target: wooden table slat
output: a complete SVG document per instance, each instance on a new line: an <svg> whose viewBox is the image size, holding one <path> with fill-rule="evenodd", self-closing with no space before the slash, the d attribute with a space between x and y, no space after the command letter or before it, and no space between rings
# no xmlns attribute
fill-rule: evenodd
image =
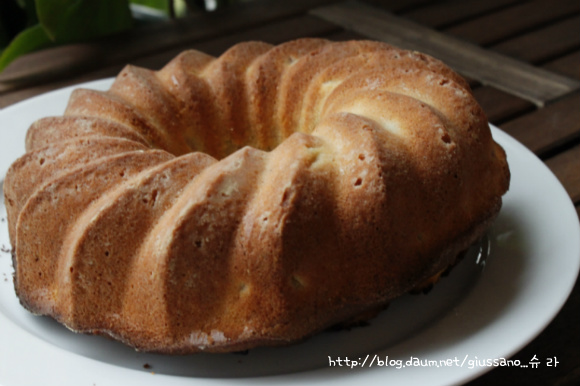
<svg viewBox="0 0 580 386"><path fill-rule="evenodd" d="M541 156L545 155L557 147L580 137L580 93L575 93L541 109L501 125L501 128L521 142L532 151Z"/></svg>
<svg viewBox="0 0 580 386"><path fill-rule="evenodd" d="M546 160L546 164L550 169L558 178L574 203L580 203L580 144L570 149L551 158Z"/></svg>
<svg viewBox="0 0 580 386"><path fill-rule="evenodd" d="M543 65L544 68L551 71L556 72L569 77L579 79L580 81L580 49L576 51L556 59L547 63Z"/></svg>
<svg viewBox="0 0 580 386"><path fill-rule="evenodd" d="M433 30L374 7L351 1L343 2L313 9L311 13L321 18L363 35L402 47L427 53L442 60L459 72L477 80L483 84L492 86L530 101L541 107L547 102L580 88L580 82L530 65L498 53L493 52Z"/></svg>
<svg viewBox="0 0 580 386"><path fill-rule="evenodd" d="M560 21L555 24L545 27L490 47L494 50L521 60L534 63L542 62L569 52L573 49L580 47L580 14Z"/></svg>
<svg viewBox="0 0 580 386"><path fill-rule="evenodd" d="M382 0L364 0L367 4L371 5L387 10L394 12L404 12L410 9L415 9L415 8L424 6L438 2L435 0L390 0L386 1Z"/></svg>
<svg viewBox="0 0 580 386"><path fill-rule="evenodd" d="M442 28L461 21L467 19L494 11L500 10L508 6L514 4L521 0L475 0L473 1L464 1L436 2L403 14L403 16L423 25L435 28Z"/></svg>
<svg viewBox="0 0 580 386"><path fill-rule="evenodd" d="M536 0L513 6L492 14L486 15L468 22L446 29L446 32L456 36L470 41L480 45L489 45L514 36L535 27L544 25L558 19L580 11L580 2L577 0Z"/></svg>
<svg viewBox="0 0 580 386"><path fill-rule="evenodd" d="M508 119L526 112L534 110L535 106L531 103L525 100L490 86L484 86L473 89L473 92L476 99L484 110L490 122L495 124L499 124Z"/></svg>
<svg viewBox="0 0 580 386"><path fill-rule="evenodd" d="M246 41L261 41L273 44L279 44L291 40L308 37L324 37L330 34L340 31L340 27L328 22L323 22L311 15L304 15L282 20L275 23L255 27L235 34L209 39L189 45L189 48L194 49L216 56L220 55L232 46L238 43ZM181 48L164 52L163 54L141 59L135 62L139 65L150 68L159 68L181 51Z"/></svg>

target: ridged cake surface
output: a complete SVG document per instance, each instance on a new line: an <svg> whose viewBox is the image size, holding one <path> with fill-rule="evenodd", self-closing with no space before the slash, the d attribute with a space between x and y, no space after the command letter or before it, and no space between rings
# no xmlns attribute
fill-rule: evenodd
<svg viewBox="0 0 580 386"><path fill-rule="evenodd" d="M11 166L4 185L15 271L15 289L23 305L34 313L49 315L75 331L109 335L141 350L169 353L238 351L262 345L282 345L295 342L333 325L381 308L396 297L427 284L456 262L457 255L482 235L496 216L510 180L504 151L494 142L485 116L464 80L439 61L425 55L370 41L331 42L321 39L303 39L275 46L259 42L239 43L217 58L195 51L185 51L158 72L127 65L107 92L82 89L74 91L63 116L43 118L32 125L26 137L27 153Z"/></svg>

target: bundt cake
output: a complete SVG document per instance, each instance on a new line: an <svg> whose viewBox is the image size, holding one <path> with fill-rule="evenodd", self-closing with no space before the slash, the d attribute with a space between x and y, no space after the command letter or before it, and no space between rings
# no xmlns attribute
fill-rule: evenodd
<svg viewBox="0 0 580 386"><path fill-rule="evenodd" d="M182 53L158 72L132 66L125 67L107 92L75 89L63 116L42 118L31 126L26 137L27 153L11 165L4 186L15 272L15 290L22 304L33 313L52 316L73 331L108 335L140 350L165 353L226 352L293 343L338 323L365 317L400 295L430 283L456 261L457 256L484 233L497 214L510 181L504 150L493 141L487 120L465 81L441 62L425 55L370 41L331 42L323 39L302 39L275 46L259 42L239 43L217 58L193 50Z"/></svg>

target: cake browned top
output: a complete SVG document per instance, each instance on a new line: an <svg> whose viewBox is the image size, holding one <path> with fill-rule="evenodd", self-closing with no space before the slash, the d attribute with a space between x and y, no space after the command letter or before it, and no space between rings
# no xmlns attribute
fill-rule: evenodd
<svg viewBox="0 0 580 386"><path fill-rule="evenodd" d="M73 92L64 116L44 118L31 126L26 139L27 153L13 164L4 182L10 235L14 250L15 287L23 305L33 312L52 316L75 331L108 334L139 349L171 353L242 350L260 345L280 345L297 341L323 329L381 307L402 294L430 282L455 262L457 255L482 235L496 216L510 181L504 150L493 141L486 117L463 79L435 58L372 41L331 42L321 39L303 39L276 46L258 42L239 43L217 58L195 51L185 51L158 72L127 65L107 92L80 89Z"/></svg>

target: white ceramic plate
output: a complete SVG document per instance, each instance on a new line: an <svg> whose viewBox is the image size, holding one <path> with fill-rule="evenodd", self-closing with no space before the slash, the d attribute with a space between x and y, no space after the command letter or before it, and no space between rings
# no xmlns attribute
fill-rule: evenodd
<svg viewBox="0 0 580 386"><path fill-rule="evenodd" d="M494 138L506 149L512 174L512 182L500 215L489 234L491 253L485 265L476 264L478 250L473 248L457 267L427 295L408 295L396 301L368 326L345 331L323 333L301 344L285 348L255 349L246 355L234 354L217 355L205 354L175 357L138 353L116 342L100 337L76 335L48 318L32 316L20 306L14 292L4 203L0 200L0 347L0 386L49 384L70 385L214 385L229 384L341 384L446 385L463 383L488 371L503 358L508 358L534 338L552 320L566 300L576 280L580 261L580 227L574 207L561 185L540 160L507 134L492 126ZM62 114L72 87L23 101L0 112L0 183L12 162L24 152L25 129L38 117ZM81 85L88 88L108 89L111 79ZM390 366L379 366L379 359Z"/></svg>

